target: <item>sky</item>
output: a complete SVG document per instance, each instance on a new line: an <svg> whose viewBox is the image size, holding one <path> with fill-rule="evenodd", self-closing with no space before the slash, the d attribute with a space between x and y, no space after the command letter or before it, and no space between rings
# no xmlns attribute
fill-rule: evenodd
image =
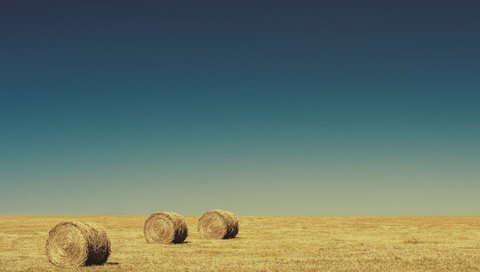
<svg viewBox="0 0 480 272"><path fill-rule="evenodd" d="M174 211L188 215L197 215L208 209L221 208L243 215L480 215L480 34L479 4L472 1L121 1L24 1L0 2L0 214L146 214L156 211Z"/></svg>

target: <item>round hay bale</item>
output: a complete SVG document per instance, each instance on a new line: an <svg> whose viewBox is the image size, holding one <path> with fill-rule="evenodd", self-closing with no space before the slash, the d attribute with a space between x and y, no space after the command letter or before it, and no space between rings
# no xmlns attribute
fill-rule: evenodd
<svg viewBox="0 0 480 272"><path fill-rule="evenodd" d="M229 239L234 238L237 234L239 230L239 223L237 217L232 213L228 211L218 209L205 212L198 221L198 230L201 236L208 239Z"/></svg>
<svg viewBox="0 0 480 272"><path fill-rule="evenodd" d="M58 266L67 267L72 267L98 265L105 263L110 255L110 241L104 229L99 224L80 222L64 222L58 224L50 230L46 245L46 254L51 263Z"/></svg>
<svg viewBox="0 0 480 272"><path fill-rule="evenodd" d="M146 220L144 226L144 235L147 243L154 244L160 244L181 243L187 238L188 234L188 230L186 222L183 216L173 212L161 212L150 215Z"/></svg>

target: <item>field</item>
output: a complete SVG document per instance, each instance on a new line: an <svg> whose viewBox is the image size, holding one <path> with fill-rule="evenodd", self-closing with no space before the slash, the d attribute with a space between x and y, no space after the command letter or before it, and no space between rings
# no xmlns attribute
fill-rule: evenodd
<svg viewBox="0 0 480 272"><path fill-rule="evenodd" d="M240 217L240 231L238 237L232 240L200 240L196 231L196 217L187 217L190 233L186 243L175 245L147 245L143 236L143 223L146 217L0 217L0 271L207 271L408 271L480 271L480 217L258 217ZM81 220L100 223L105 227L112 242L112 254L106 265L101 266L71 269L56 268L48 262L44 252L44 248L49 229L63 220Z"/></svg>

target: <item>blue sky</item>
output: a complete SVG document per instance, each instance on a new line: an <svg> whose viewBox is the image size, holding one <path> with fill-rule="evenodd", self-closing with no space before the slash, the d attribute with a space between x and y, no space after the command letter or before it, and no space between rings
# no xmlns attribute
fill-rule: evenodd
<svg viewBox="0 0 480 272"><path fill-rule="evenodd" d="M158 1L66 3L62 1L6 1L0 6L0 214L143 214L159 210L171 210L186 214L197 214L209 208L226 208L241 214L356 215L474 215L479 213L480 165L480 60L477 7L473 2L430 1L397 3L393 1L332 1L320 3L313 1L164 2Z"/></svg>

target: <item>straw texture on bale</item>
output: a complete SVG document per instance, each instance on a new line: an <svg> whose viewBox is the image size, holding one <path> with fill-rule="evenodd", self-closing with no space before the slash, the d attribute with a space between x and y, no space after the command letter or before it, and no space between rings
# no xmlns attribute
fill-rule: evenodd
<svg viewBox="0 0 480 272"><path fill-rule="evenodd" d="M154 244L160 244L181 243L187 238L188 234L188 230L186 222L183 216L173 212L160 212L152 214L149 218L147 218L144 224L144 235L147 243Z"/></svg>
<svg viewBox="0 0 480 272"><path fill-rule="evenodd" d="M95 265L99 265L106 262L110 254L110 241L104 229L99 225L94 223L78 222L64 222L58 224L50 230L46 245L46 254L51 263L58 266L67 267L73 267Z"/></svg>
<svg viewBox="0 0 480 272"><path fill-rule="evenodd" d="M239 229L239 225L237 217L232 213L228 211L218 209L205 212L198 221L198 230L200 235L205 238L210 239L230 239L235 237L238 233Z"/></svg>

